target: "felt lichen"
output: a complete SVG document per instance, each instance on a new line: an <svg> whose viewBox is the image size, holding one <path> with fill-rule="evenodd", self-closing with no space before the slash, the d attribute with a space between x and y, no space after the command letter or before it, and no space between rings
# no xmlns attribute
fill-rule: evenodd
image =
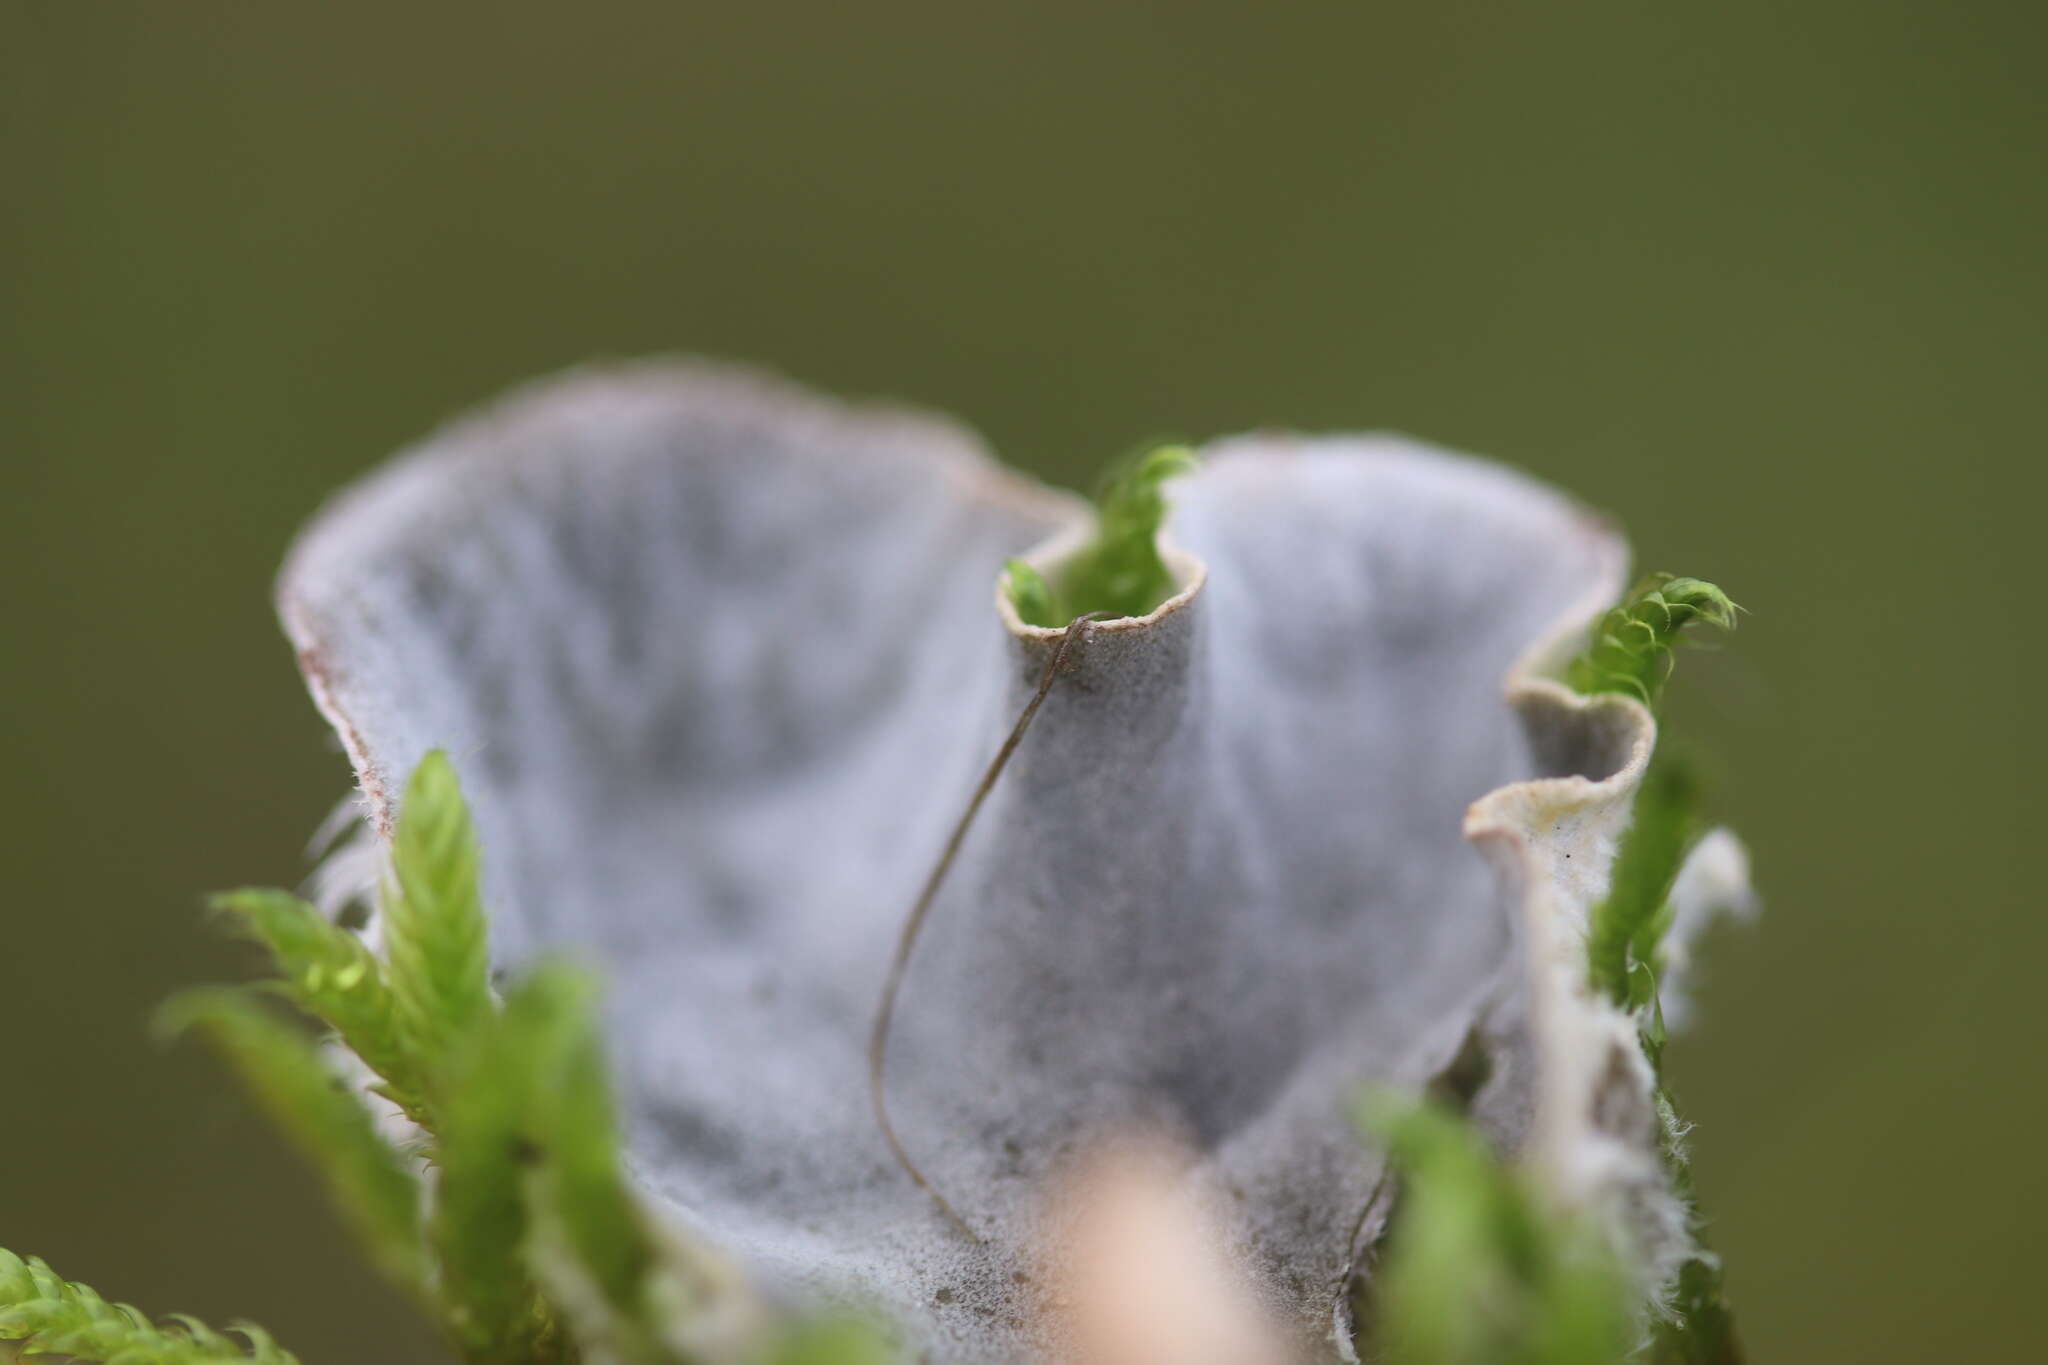
<svg viewBox="0 0 2048 1365"><path fill-rule="evenodd" d="M1184 1143L1161 1169L1160 1204L1194 1210L1219 1300L1256 1304L1260 1359L1350 1359L1354 1304L1375 1357L1396 1365L1611 1365L1640 1342L1659 1365L1733 1359L1716 1264L1701 1249L1676 1106L1661 1078L1661 975L1676 974L1707 876L1678 871L1699 826L1684 770L1649 756L1672 643L1691 621L1732 626L1736 607L1713 585L1659 575L1609 610L1566 675L1579 690L1633 697L1590 704L1527 672L1624 588L1625 546L1568 499L1501 468L1389 436L1253 436L1141 454L1110 479L1095 509L995 468L951 423L831 402L733 370L663 363L577 376L459 426L338 503L293 551L279 605L316 698L354 760L368 818L352 884L376 918L365 937L285 892L233 892L220 910L274 959L276 980L182 997L166 1015L215 1041L316 1163L347 1225L471 1365L836 1365L906 1358L981 1364L1083 1355L1059 1256L1061 1163L1102 1136L1163 1123ZM1431 1091L1481 1056L1451 1110L1402 1108L1363 1146L1344 1114L1356 1094ZM21 1334L22 1303L65 1299L23 1264L0 1282L0 1320ZM784 1318L851 1302L891 1319L901 1350L859 1327ZM990 620L986 566L1007 561L1006 610ZM1169 478L1173 487L1173 569L1160 549ZM1252 1358L1175 1348L1177 1362Z"/></svg>
<svg viewBox="0 0 2048 1365"><path fill-rule="evenodd" d="M1168 480L1191 472L1197 466L1195 454L1183 445L1153 447L1118 464L1104 480L1095 505L1093 539L1054 569L1051 581L1019 558L1006 562L1011 603L1025 623L1044 628L1061 628L1076 616L1092 613L1105 618L1137 617L1149 613L1175 592L1174 578L1159 553L1156 538L1169 510L1163 487Z"/></svg>
<svg viewBox="0 0 2048 1365"><path fill-rule="evenodd" d="M1186 1182L1247 1197L1218 1203L1216 1234L1295 1348L1323 1358L1387 1167L1343 1122L1344 1101L1369 1085L1421 1090L1455 1041L1486 1029L1531 1065L1503 1067L1470 1122L1549 1204L1592 1220L1629 1271L1618 1308L1638 1324L1678 1273L1683 1229L1637 1226L1634 1209L1670 1212L1646 1062L1582 943L1655 728L1636 704L1583 705L1514 663L1544 657L1626 584L1620 539L1568 499L1504 469L1393 437L1256 435L1217 442L1171 492L1173 551L1159 549L1173 454L1138 460L1096 509L1004 473L952 423L832 401L724 368L669 363L606 369L534 389L437 437L335 505L294 549L279 603L317 699L352 755L377 839L391 847L404 777L436 745L454 749L478 814L501 990L564 950L604 969L635 1196L653 1201L789 1304L862 1301L900 1323L913 1353L954 1363L1061 1358L1036 1243L1059 1155L1126 1121L1163 1120L1188 1137ZM905 915L1004 735L1049 667L1062 676L947 876L900 992L882 1124L860 1022L887 993ZM566 1221L533 1193L516 1209L497 1179L497 1207L523 1217L519 1240L555 1248L524 1269L557 1328L574 1337L631 1301L636 1271L590 1265ZM1587 686L1653 700L1681 621L1717 615L1715 600L1667 581L1628 600L1585 664ZM1624 980L1664 959L1650 915L1613 925ZM1061 670L1053 630L1101 611ZM990 618L986 567L1008 561L1007 606ZM439 1159L467 1164L449 1124Z"/></svg>
<svg viewBox="0 0 2048 1365"><path fill-rule="evenodd" d="M1631 1302L1625 1248L1583 1212L1560 1206L1516 1162L1495 1151L1475 1124L1434 1101L1414 1103L1383 1095L1366 1108L1363 1123L1388 1145L1401 1190L1361 1316L1374 1360L1393 1365L1615 1365L1627 1358L1655 1365L1736 1365L1741 1356L1717 1258L1705 1250L1683 1121L1663 1073L1665 1028L1660 987L1678 873L1702 836L1699 781L1690 763L1660 753L1651 761L1634 796L1630 823L1610 867L1607 894L1587 912L1585 990L1632 1020L1652 1077L1657 1153L1686 1226L1689 1252L1648 1319ZM1580 659L1572 676L1616 678L1613 659L1597 668ZM1603 619L1640 619L1640 595Z"/></svg>

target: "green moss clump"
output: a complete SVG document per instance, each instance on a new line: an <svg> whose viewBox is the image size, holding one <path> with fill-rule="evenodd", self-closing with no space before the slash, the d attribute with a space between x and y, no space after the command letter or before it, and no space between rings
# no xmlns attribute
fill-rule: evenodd
<svg viewBox="0 0 2048 1365"><path fill-rule="evenodd" d="M1151 448L1112 471L1096 500L1094 539L1055 570L1051 581L1018 559L1007 562L1007 591L1021 619L1034 626L1057 628L1089 612L1107 618L1142 616L1155 609L1178 589L1157 549L1157 535L1168 510L1162 487L1167 480L1192 471L1197 463L1194 453L1182 445Z"/></svg>

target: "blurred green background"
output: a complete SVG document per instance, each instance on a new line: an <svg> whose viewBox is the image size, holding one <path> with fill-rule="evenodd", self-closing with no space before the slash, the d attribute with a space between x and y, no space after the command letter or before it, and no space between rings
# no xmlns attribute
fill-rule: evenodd
<svg viewBox="0 0 2048 1365"><path fill-rule="evenodd" d="M269 616L268 580L290 535L328 492L449 414L521 378L591 357L680 349L759 360L834 391L897 394L966 416L1017 463L1074 482L1135 439L1255 426L1394 427L1516 461L1615 511L1650 564L1717 578L1754 610L1730 653L1687 660L1674 714L1722 770L1719 805L1751 841L1769 908L1761 929L1715 942L1701 1032L1674 1052L1717 1239L1758 1361L1869 1362L2038 1359L2048 1208L2036 1001L2048 927L2021 873L2040 750L2020 705L2035 653L2048 103L2040 6L2019 3L1177 4L173 4L0 0L0 458L4 458L4 938L0 938L0 1241L149 1307L265 1321L314 1364L430 1359L428 1340L354 1262L304 1176L207 1056L147 1041L146 1014L170 990L243 969L200 925L200 892L300 875L302 842L348 783Z"/></svg>

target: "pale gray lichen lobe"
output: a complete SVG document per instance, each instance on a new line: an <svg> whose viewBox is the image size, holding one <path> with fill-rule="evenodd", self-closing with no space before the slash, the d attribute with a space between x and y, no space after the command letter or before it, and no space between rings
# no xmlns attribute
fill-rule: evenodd
<svg viewBox="0 0 2048 1365"><path fill-rule="evenodd" d="M1308 1344L1340 1319L1354 1231L1382 1171L1346 1116L1362 1086L1422 1087L1479 1027L1505 1063L1482 1104L1508 1140L1567 1141L1547 1095L1556 1002L1530 967L1570 924L1569 894L1540 857L1539 806L1590 850L1613 836L1649 718L1617 713L1611 735L1557 698L1531 704L1528 667L1620 591L1626 554L1614 535L1558 494L1507 470L1393 437L1248 436L1210 444L1198 472L1175 481L1164 555L1180 589L1147 616L1099 623L1050 696L944 886L904 984L889 1063L889 1100L908 1149L984 1240L964 1239L891 1159L866 1096L866 1034L905 909L1058 634L1024 624L990 583L1010 556L1051 564L1086 526L1083 504L1005 473L960 429L930 418L839 404L737 370L661 361L582 373L535 387L449 429L339 501L303 537L280 582L281 612L381 824L400 777L431 747L452 753L475 807L496 944L507 965L563 948L604 966L635 1167L656 1204L785 1292L879 1305L945 1360L1000 1361L1047 1349L1045 1208L1058 1172L1098 1138L1139 1125L1171 1134L1194 1154L1187 1173L1253 1296ZM1541 781L1563 768L1600 768L1563 798Z"/></svg>

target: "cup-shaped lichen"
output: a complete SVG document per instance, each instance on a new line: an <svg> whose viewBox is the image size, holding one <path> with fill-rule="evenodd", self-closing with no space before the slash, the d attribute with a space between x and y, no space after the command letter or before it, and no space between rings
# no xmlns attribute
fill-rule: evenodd
<svg viewBox="0 0 2048 1365"><path fill-rule="evenodd" d="M1481 1055L1470 1112L1564 1202L1588 1211L1638 1266L1642 1300L1662 1294L1691 1250L1660 1159L1653 1076L1627 1012L1591 986L1582 943L1656 737L1651 713L1632 695L1583 696L1553 679L1625 585L1626 550L1605 522L1522 475L1395 437L1256 435L1144 456L1097 510L1005 472L951 424L895 411L842 406L746 373L655 363L556 380L456 425L337 503L302 539L281 580L281 609L316 697L354 760L372 831L391 837L403 778L430 749L450 752L474 804L499 967L568 949L605 969L633 1171L656 1208L784 1293L881 1305L943 1359L995 1361L1060 1348L1048 1196L1079 1152L1133 1127L1166 1134L1190 1155L1180 1180L1211 1216L1225 1260L1308 1352L1340 1349L1359 1255L1384 1220L1384 1162L1351 1126L1351 1103L1369 1086L1414 1092ZM863 1051L907 907L1014 718L1065 645L1076 646L935 898L895 1013L888 1096L901 1140L959 1225L909 1176L873 1120Z"/></svg>

